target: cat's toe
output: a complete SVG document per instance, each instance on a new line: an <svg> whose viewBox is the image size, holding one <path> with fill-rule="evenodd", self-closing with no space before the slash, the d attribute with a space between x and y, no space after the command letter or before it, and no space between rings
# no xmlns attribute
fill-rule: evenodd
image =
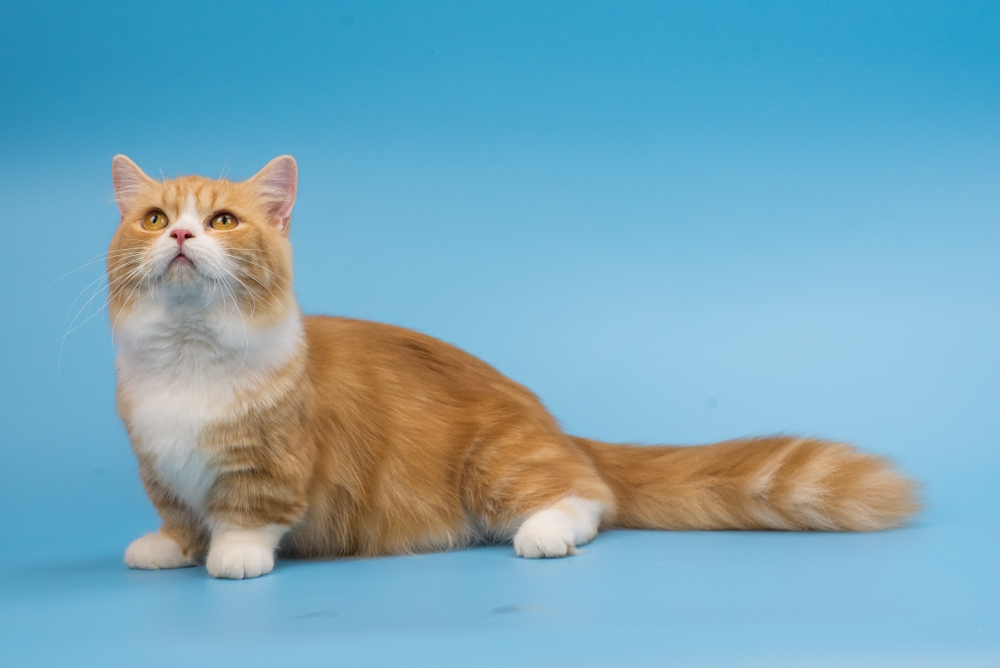
<svg viewBox="0 0 1000 668"><path fill-rule="evenodd" d="M124 560L127 566L134 569L150 570L180 568L197 565L195 560L183 554L181 547L172 539L158 532L154 532L145 535L133 541L126 550Z"/></svg>
<svg viewBox="0 0 1000 668"><path fill-rule="evenodd" d="M540 513L526 520L514 537L514 548L517 555L526 558L563 557L575 552L575 535L572 527L558 517L546 515Z"/></svg>
<svg viewBox="0 0 1000 668"><path fill-rule="evenodd" d="M251 543L229 543L213 547L209 552L205 566L212 577L230 579L244 579L255 578L271 572L274 566L273 550Z"/></svg>

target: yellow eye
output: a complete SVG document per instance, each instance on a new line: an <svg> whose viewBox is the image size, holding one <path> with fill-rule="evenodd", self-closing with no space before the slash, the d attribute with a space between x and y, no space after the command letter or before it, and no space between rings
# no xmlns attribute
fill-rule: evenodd
<svg viewBox="0 0 1000 668"><path fill-rule="evenodd" d="M236 227L238 223L237 219L229 213L223 213L215 216L210 223L212 228L218 230L230 230Z"/></svg>
<svg viewBox="0 0 1000 668"><path fill-rule="evenodd" d="M152 211L146 215L142 221L142 226L145 230L154 231L160 230L164 228L168 225L168 219L161 211Z"/></svg>

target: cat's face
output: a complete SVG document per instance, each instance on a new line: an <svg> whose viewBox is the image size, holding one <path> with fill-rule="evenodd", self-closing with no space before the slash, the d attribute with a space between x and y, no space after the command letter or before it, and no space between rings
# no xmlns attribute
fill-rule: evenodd
<svg viewBox="0 0 1000 668"><path fill-rule="evenodd" d="M106 268L110 287L109 310L114 323L147 306L161 313L194 314L220 313L252 326L265 327L277 323L294 305L291 286L292 274L291 251L287 235L296 186L296 164L289 155L276 158L250 180L237 183L194 176L159 182L148 177L128 157L116 156L113 165L114 192L123 218L110 244Z"/></svg>

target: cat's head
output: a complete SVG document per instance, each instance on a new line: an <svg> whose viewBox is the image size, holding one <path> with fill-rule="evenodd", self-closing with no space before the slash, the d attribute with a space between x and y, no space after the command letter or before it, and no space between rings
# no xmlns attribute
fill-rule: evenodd
<svg viewBox="0 0 1000 668"><path fill-rule="evenodd" d="M160 313L195 314L206 316L212 313L233 320L238 317L245 326L265 327L278 323L295 305L291 290L292 266L288 230L296 192L297 168L292 156L278 156L248 181L213 180L193 175L160 182L149 177L130 159L120 154L114 158L112 171L115 195L121 214L121 222L110 244L107 262L109 289L109 311L113 322L144 311L144 305Z"/></svg>

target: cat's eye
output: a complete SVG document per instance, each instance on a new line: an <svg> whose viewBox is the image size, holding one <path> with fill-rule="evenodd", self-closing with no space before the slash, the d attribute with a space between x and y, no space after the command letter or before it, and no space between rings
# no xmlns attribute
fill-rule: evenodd
<svg viewBox="0 0 1000 668"><path fill-rule="evenodd" d="M144 217L141 224L145 230L154 231L160 230L164 228L168 225L168 219L161 211L151 211Z"/></svg>
<svg viewBox="0 0 1000 668"><path fill-rule="evenodd" d="M234 228L238 225L238 221L233 215L226 213L222 213L217 215L211 220L210 224L213 229L220 230L230 230Z"/></svg>

